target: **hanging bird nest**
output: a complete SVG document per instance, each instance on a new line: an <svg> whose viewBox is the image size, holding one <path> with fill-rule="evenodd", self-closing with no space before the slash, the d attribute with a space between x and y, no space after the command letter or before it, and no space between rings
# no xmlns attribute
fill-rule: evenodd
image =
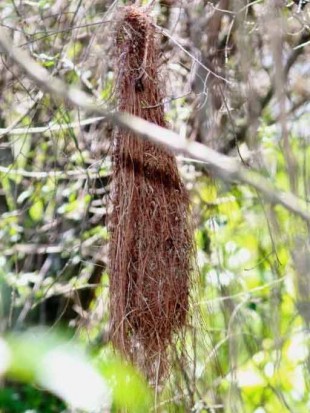
<svg viewBox="0 0 310 413"><path fill-rule="evenodd" d="M115 130L113 146L112 210L110 220L111 241L110 246L110 296L111 338L113 345L136 364L150 378L160 378L167 371L168 361L168 349L174 339L184 328L188 316L191 261L193 247L192 234L189 221L189 197L179 175L175 158L172 153L123 130ZM115 45L116 51L116 93L118 104L118 109L140 117L161 126L166 127L163 103L163 90L159 75L159 51L154 27L151 20L142 9L135 6L129 6L122 9L117 20Z"/></svg>

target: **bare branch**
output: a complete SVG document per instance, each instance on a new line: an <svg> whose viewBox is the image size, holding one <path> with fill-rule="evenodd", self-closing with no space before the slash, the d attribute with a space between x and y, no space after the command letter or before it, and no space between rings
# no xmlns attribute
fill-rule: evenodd
<svg viewBox="0 0 310 413"><path fill-rule="evenodd" d="M70 87L65 83L59 79L51 76L48 71L35 62L26 52L14 46L11 40L7 37L5 29L0 29L0 46L5 53L35 82L37 86L54 97L62 100L69 104L83 109L87 112L101 116L115 125L122 127L133 132L142 138L148 139L153 142L161 145L174 151L183 153L198 160L205 162L208 168L215 176L227 181L237 181L241 183L250 185L262 194L264 198L273 204L279 204L303 219L310 223L310 215L302 201L291 193L280 191L265 178L256 172L249 170L236 161L211 149L200 143L183 140L177 133L146 121L140 118L125 113L111 112L100 107L100 105L93 100L91 96L76 88Z"/></svg>
<svg viewBox="0 0 310 413"><path fill-rule="evenodd" d="M96 169L92 168L90 169L62 171L56 171L58 170L50 171L28 171L21 169L13 169L8 167L4 167L0 165L0 173L13 177L21 176L25 178L32 178L38 180L50 178L57 179L92 179L108 175L105 171L100 171L100 168Z"/></svg>
<svg viewBox="0 0 310 413"><path fill-rule="evenodd" d="M100 121L104 119L104 117L93 117L95 118L90 118L76 122L65 124L56 124L54 123L39 127L33 127L15 128L16 122L8 128L0 128L0 138L8 134L11 135L20 135L41 134L47 132L62 131L68 129L78 128L82 126L90 125Z"/></svg>

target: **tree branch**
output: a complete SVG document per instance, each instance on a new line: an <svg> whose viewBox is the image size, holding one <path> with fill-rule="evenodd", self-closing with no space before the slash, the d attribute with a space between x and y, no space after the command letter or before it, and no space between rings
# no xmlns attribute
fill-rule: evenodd
<svg viewBox="0 0 310 413"><path fill-rule="evenodd" d="M23 135L38 134L42 134L46 132L58 131L62 131L68 129L78 128L84 126L93 124L98 122L104 119L104 117L95 117L67 124L49 124L45 126L37 127L33 127L15 128L15 122L7 128L0 128L0 141L2 136L8 135Z"/></svg>
<svg viewBox="0 0 310 413"><path fill-rule="evenodd" d="M193 158L205 162L208 168L215 176L227 181L236 181L251 186L261 193L264 198L273 204L279 204L309 223L310 221L310 214L300 199L290 193L280 191L264 177L257 173L249 170L236 161L211 149L200 143L183 140L179 135L174 132L127 113L111 112L100 107L90 96L79 89L73 87L69 87L66 83L57 78L51 76L48 71L33 60L28 53L17 47L13 46L12 41L6 36L6 29L0 29L0 50L8 55L27 75L40 88L54 97L60 99L73 106L81 108L90 113L102 116L113 124L131 131L141 137L174 151L184 153Z"/></svg>

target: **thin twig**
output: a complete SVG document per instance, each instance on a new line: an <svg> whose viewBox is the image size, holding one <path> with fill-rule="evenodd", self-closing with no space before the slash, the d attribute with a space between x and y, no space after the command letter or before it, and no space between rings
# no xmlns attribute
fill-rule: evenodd
<svg viewBox="0 0 310 413"><path fill-rule="evenodd" d="M78 128L82 126L90 125L104 119L104 117L95 117L86 119L79 122L75 122L67 124L50 124L43 126L37 127L33 127L15 128L16 124L15 121L10 127L6 128L0 128L0 138L5 135L9 134L10 135L22 135L39 134L47 132L64 130L69 129Z"/></svg>
<svg viewBox="0 0 310 413"><path fill-rule="evenodd" d="M0 166L0 173L4 173L5 175L12 176L21 176L25 178L30 178L39 180L44 179L50 178L59 179L67 179L71 178L78 179L85 179L102 177L107 175L107 172L94 169L75 170L63 171L56 171L58 170L50 171L29 171L21 169L14 169L7 167Z"/></svg>

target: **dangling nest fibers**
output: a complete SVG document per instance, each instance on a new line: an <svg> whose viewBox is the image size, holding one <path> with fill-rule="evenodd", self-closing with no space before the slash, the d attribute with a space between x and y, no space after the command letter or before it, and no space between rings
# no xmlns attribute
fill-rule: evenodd
<svg viewBox="0 0 310 413"><path fill-rule="evenodd" d="M132 133L117 129L114 135L112 197L113 209L110 222L111 232L110 255L110 287L111 339L114 346L133 361L150 378L160 378L167 369L167 351L176 333L180 332L185 325L188 312L192 245L192 235L189 222L189 200L187 192L181 181L173 154L137 137ZM151 20L142 9L129 5L121 10L116 29L116 69L117 73L116 90L118 102L118 109L143 118L158 125L166 127L162 102L163 97L161 83L158 76L159 52L154 29Z"/></svg>

